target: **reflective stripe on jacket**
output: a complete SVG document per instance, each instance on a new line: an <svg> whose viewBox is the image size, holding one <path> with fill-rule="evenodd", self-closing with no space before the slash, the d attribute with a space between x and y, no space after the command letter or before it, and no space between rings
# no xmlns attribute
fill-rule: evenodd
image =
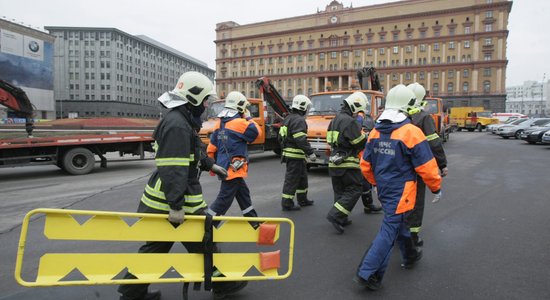
<svg viewBox="0 0 550 300"><path fill-rule="evenodd" d="M305 159L306 155L310 155L314 152L307 139L307 124L304 117L297 113L291 112L284 120L279 132L281 142L283 159Z"/></svg>

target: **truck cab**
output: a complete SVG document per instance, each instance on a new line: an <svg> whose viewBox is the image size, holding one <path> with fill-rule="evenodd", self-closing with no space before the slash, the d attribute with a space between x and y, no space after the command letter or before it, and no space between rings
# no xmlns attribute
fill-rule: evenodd
<svg viewBox="0 0 550 300"><path fill-rule="evenodd" d="M252 98L248 98L250 105L248 108L253 119L258 125L263 134L259 134L258 138L248 145L249 152L254 153L269 151L273 151L277 154L280 154L280 146L277 139L278 133L282 119L275 114L271 108L261 99ZM218 115L223 109L225 104L225 100L220 100L209 103L206 113L205 120L202 125L199 135L203 143L208 144L210 139L210 136L214 130L218 121Z"/></svg>
<svg viewBox="0 0 550 300"><path fill-rule="evenodd" d="M307 162L311 165L328 165L328 159L330 155L330 146L326 140L327 130L330 122L340 110L344 99L357 90L346 90L344 91L336 91L316 93L311 95L310 98L312 105L306 117L306 121L308 126L307 138L317 157L316 162ZM383 103L384 97L382 92L370 90L361 90L367 97L369 101L367 105L368 114L375 120L378 114L378 109Z"/></svg>
<svg viewBox="0 0 550 300"><path fill-rule="evenodd" d="M443 108L443 103L441 98L426 97L425 100L427 103L424 110L431 115L434 121L438 135L441 137L443 141L447 141L449 137L450 129L450 124L449 120L448 115Z"/></svg>

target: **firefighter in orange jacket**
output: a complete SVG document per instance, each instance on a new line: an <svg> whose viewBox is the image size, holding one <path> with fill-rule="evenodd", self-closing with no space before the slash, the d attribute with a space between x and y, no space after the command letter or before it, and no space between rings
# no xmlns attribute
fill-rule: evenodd
<svg viewBox="0 0 550 300"><path fill-rule="evenodd" d="M224 215L230 207L234 198L236 198L244 217L257 217L257 213L252 205L249 189L244 179L247 177L248 165L248 156L247 143L253 142L261 133L260 128L256 122L252 119L246 107L250 104L242 93L235 91L229 93L225 100L225 108L217 115L220 119L218 124L211 137L207 150L208 156L215 159L217 164L228 170L228 176L222 180L220 190L216 200L209 206L208 213L214 216Z"/></svg>
<svg viewBox="0 0 550 300"><path fill-rule="evenodd" d="M416 247L412 239L406 221L408 213L414 208L416 197L416 183L418 174L436 196L439 200L441 179L437 165L424 135L419 128L411 124L405 113L408 109L414 105L415 97L414 93L404 85L400 84L390 90L388 94L384 113L379 118L374 129L370 132L363 156L361 160L361 168L363 175L373 186L377 186L379 198L384 210L384 218L380 230L363 258L356 275L355 281L372 291L381 287L381 282L385 273L394 243L398 242L402 258L402 267L411 268L422 256L421 249Z"/></svg>

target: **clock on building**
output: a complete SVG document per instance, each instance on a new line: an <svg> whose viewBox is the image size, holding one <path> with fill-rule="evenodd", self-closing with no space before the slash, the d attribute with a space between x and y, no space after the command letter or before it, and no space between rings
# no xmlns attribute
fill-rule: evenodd
<svg viewBox="0 0 550 300"><path fill-rule="evenodd" d="M334 24L338 22L338 17L336 16L332 16L330 19L330 23Z"/></svg>

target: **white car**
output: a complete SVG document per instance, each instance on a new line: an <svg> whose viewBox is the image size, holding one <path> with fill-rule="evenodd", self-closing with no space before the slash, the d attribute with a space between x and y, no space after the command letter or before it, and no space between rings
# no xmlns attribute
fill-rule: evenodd
<svg viewBox="0 0 550 300"><path fill-rule="evenodd" d="M502 123L496 124L491 124L487 126L487 131L492 133L493 134L497 134L497 131L499 127L506 125L517 125L529 119L525 118L519 118L521 119L515 118L511 118Z"/></svg>

